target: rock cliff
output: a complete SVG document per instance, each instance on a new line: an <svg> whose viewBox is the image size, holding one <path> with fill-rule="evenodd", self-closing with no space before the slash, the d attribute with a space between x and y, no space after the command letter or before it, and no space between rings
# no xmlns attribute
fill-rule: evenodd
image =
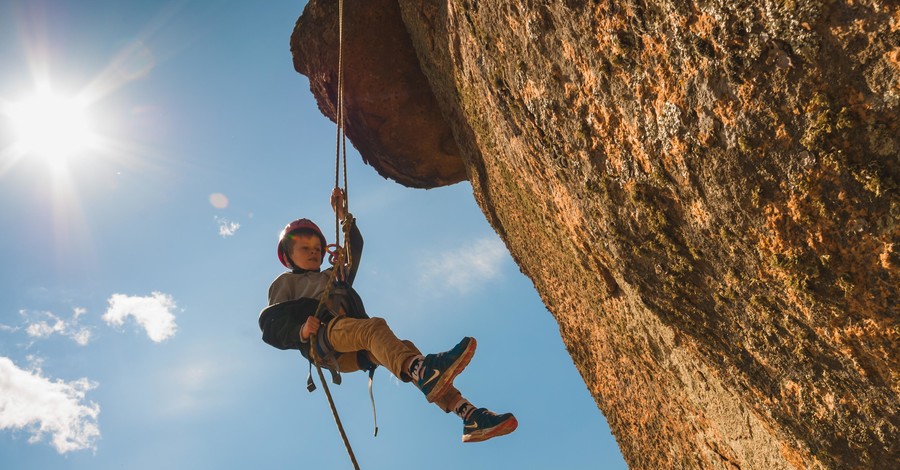
<svg viewBox="0 0 900 470"><path fill-rule="evenodd" d="M900 5L894 1L866 0L423 0L349 0L345 1L344 50L347 133L365 160L383 175L411 187L435 187L469 179L479 205L557 321L567 349L608 422L630 466L637 468L896 468L900 459L900 197ZM334 118L337 56L337 1L310 0L290 40L296 69L307 76L323 113ZM551 263L537 253L558 253Z"/></svg>

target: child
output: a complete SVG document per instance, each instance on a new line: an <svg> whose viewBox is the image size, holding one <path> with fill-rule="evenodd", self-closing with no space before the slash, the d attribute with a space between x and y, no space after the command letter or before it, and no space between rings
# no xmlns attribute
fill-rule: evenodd
<svg viewBox="0 0 900 470"><path fill-rule="evenodd" d="M423 355L411 341L398 339L383 318L350 315L351 305L362 306L358 296L350 286L354 280L362 251L363 241L354 219L345 222L350 224L351 269L342 276L346 289L339 289L325 300L326 310L323 321L312 315L332 277L332 268L320 270L327 244L322 231L309 219L298 219L287 225L281 234L278 246L278 258L290 271L282 274L269 286L269 306L298 301L306 303L303 313L283 317L263 328L265 341L282 349L307 349L311 334L323 335L329 346L337 353L336 365L339 372L373 369L375 365L385 366L391 373L404 382L414 382L428 401L434 403L447 413L453 411L464 421L462 442L476 442L507 434L517 429L517 419L510 413L498 415L484 408L475 408L453 385L454 378L467 366L476 349L476 339L467 337L446 353ZM336 188L331 197L332 206L340 219L344 219L344 194ZM267 336L278 338L271 341Z"/></svg>

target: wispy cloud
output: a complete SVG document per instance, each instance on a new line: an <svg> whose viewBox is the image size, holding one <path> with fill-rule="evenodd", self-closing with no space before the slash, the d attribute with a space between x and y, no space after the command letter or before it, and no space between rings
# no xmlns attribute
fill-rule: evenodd
<svg viewBox="0 0 900 470"><path fill-rule="evenodd" d="M420 282L426 285L454 289L462 293L467 293L479 284L499 277L502 265L508 257L507 249L499 239L491 238L483 238L461 248L432 256L425 260L420 270L421 275Z"/></svg>
<svg viewBox="0 0 900 470"><path fill-rule="evenodd" d="M198 413L210 410L222 405L226 397L218 391L227 386L226 380L229 374L228 367L233 367L235 360L223 361L209 357L204 357L200 354L192 354L178 365L166 369L163 376L158 379L166 384L165 388L159 389L165 403L158 411L180 416L190 413Z"/></svg>
<svg viewBox="0 0 900 470"><path fill-rule="evenodd" d="M240 227L239 223L228 220L228 219L216 217L215 219L218 225L219 235L225 238L233 236Z"/></svg>
<svg viewBox="0 0 900 470"><path fill-rule="evenodd" d="M95 449L95 441L100 435L97 419L100 411L99 405L93 402L84 403L85 393L98 385L84 378L70 382L66 382L59 380L53 381L42 376L40 369L30 370L19 369L8 357L0 357L0 429L25 430L31 434L30 443L40 442L46 435L50 435L52 444L59 454L88 448Z"/></svg>
<svg viewBox="0 0 900 470"><path fill-rule="evenodd" d="M151 296L130 296L122 294L114 294L108 299L109 307L102 318L110 325L122 326L128 317L132 317L146 332L149 338L155 342L161 342L174 335L177 329L175 317L172 312L176 307L174 299L169 295L159 292L153 292Z"/></svg>
<svg viewBox="0 0 900 470"><path fill-rule="evenodd" d="M20 315L26 318L26 325L25 330L28 335L33 338L47 338L55 334L57 334L68 337L81 346L86 346L90 341L92 335L90 328L79 326L79 318L87 311L83 308L75 308L71 320L65 320L58 316L50 312L29 312L25 310L20 310Z"/></svg>

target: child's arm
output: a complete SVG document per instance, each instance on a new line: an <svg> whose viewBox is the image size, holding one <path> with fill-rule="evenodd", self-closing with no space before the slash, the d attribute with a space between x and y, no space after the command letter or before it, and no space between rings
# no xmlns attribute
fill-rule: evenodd
<svg viewBox="0 0 900 470"><path fill-rule="evenodd" d="M314 316L309 316L303 324L300 330L300 338L302 342L307 342L312 334L318 332L319 328L321 324L319 319Z"/></svg>
<svg viewBox="0 0 900 470"><path fill-rule="evenodd" d="M332 192L331 197L331 205L339 220L343 220L345 216L346 212L346 200L344 191L342 189L335 187Z"/></svg>
<svg viewBox="0 0 900 470"><path fill-rule="evenodd" d="M302 330L307 324L307 318L313 315L318 305L318 300L306 298L294 300L271 305L261 312L259 320L259 325L263 335L263 341L279 349L303 349L308 346L302 341Z"/></svg>

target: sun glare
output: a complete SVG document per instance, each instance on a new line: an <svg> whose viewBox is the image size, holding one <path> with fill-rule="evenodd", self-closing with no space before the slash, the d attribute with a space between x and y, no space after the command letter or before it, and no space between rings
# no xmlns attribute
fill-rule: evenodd
<svg viewBox="0 0 900 470"><path fill-rule="evenodd" d="M81 154L93 145L95 139L85 105L77 99L65 97L48 92L43 92L11 105L6 111L16 131L16 146L23 155L40 157L52 164L64 163L69 159Z"/></svg>

